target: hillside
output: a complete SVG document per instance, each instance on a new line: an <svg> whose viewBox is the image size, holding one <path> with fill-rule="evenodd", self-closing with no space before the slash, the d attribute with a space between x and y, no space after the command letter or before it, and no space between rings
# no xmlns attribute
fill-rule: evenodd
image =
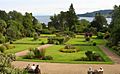
<svg viewBox="0 0 120 74"><path fill-rule="evenodd" d="M100 13L106 17L111 17L112 11L113 10L98 10L100 11L96 11L83 14L78 14L78 16L83 17L94 17L96 13Z"/></svg>

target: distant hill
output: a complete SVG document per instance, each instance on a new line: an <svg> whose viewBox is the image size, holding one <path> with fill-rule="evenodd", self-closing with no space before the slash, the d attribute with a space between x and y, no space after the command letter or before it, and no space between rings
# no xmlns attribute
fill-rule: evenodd
<svg viewBox="0 0 120 74"><path fill-rule="evenodd" d="M107 17L111 17L112 11L114 10L98 10L100 11L96 11L83 14L78 14L78 16L83 17L94 17L96 13L100 13L104 16Z"/></svg>

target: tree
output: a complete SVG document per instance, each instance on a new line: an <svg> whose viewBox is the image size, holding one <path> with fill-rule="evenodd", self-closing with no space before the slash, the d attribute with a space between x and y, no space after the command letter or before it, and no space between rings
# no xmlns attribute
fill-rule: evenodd
<svg viewBox="0 0 120 74"><path fill-rule="evenodd" d="M71 4L68 12L67 23L69 26L69 30L71 31L75 31L76 28L75 28L78 23L78 18L75 12L75 10L73 6L73 4Z"/></svg>
<svg viewBox="0 0 120 74"><path fill-rule="evenodd" d="M104 27L107 27L108 26L106 18L99 13L96 13L94 20L91 22L91 27L93 27L97 29L97 31L102 31Z"/></svg>
<svg viewBox="0 0 120 74"><path fill-rule="evenodd" d="M109 27L111 32L111 40L113 45L117 45L118 43L119 41L120 43L120 6L115 6L114 9L112 16L112 21Z"/></svg>
<svg viewBox="0 0 120 74"><path fill-rule="evenodd" d="M1 10L0 11L0 19L4 20L5 21L9 20L9 16L8 15L5 11Z"/></svg>
<svg viewBox="0 0 120 74"><path fill-rule="evenodd" d="M0 33L4 34L6 31L7 25L5 21L4 20L0 20Z"/></svg>
<svg viewBox="0 0 120 74"><path fill-rule="evenodd" d="M51 21L51 22L48 23L48 27L50 28L51 27L57 29L55 30L64 31L76 31L76 25L79 23L78 18L73 7L73 5L72 3L69 9L70 10L65 12L61 11L60 14L56 15L55 13L55 15L50 17Z"/></svg>
<svg viewBox="0 0 120 74"><path fill-rule="evenodd" d="M30 37L34 35L33 34L35 31L33 27L33 20L32 13L25 13L25 15L23 19L23 25L25 29L24 30L25 37L26 36Z"/></svg>
<svg viewBox="0 0 120 74"><path fill-rule="evenodd" d="M79 25L76 25L76 32L85 32L86 30L86 28L87 30L90 25L90 22L84 19L83 19L79 21Z"/></svg>

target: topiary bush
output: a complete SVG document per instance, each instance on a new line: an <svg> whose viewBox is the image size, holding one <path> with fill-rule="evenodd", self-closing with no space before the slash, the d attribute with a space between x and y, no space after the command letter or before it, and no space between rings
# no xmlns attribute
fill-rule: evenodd
<svg viewBox="0 0 120 74"><path fill-rule="evenodd" d="M96 46L96 42L93 42L93 46Z"/></svg>
<svg viewBox="0 0 120 74"><path fill-rule="evenodd" d="M87 36L86 41L90 41L90 38L88 37Z"/></svg>
<svg viewBox="0 0 120 74"><path fill-rule="evenodd" d="M75 48L74 46L70 45L66 45L64 48L59 50L61 52L68 53L72 53L80 51L80 50Z"/></svg>

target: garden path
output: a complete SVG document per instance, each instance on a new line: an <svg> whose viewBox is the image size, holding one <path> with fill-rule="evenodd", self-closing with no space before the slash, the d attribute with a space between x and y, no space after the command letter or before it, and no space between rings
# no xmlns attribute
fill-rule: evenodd
<svg viewBox="0 0 120 74"><path fill-rule="evenodd" d="M26 50L22 51L14 54L18 57L19 56L25 56L29 51L30 50ZM50 44L44 44L46 45L42 45L36 48L40 49L44 49L50 46L53 46Z"/></svg>
<svg viewBox="0 0 120 74"><path fill-rule="evenodd" d="M12 66L13 65L18 68L22 69L26 67L28 64L33 65L31 64L40 65L40 68L42 72L42 74L87 74L87 71L89 67L92 67L94 69L100 69L98 68L103 67L104 71L104 74L120 74L120 64L110 64L112 65L104 64L70 64L56 63L49 63L35 62L30 62L18 61L14 61L16 62L12 62Z"/></svg>
<svg viewBox="0 0 120 74"><path fill-rule="evenodd" d="M99 45L100 48L111 60L115 62L115 64L120 64L120 56L119 56L113 52L111 51L103 45Z"/></svg>

